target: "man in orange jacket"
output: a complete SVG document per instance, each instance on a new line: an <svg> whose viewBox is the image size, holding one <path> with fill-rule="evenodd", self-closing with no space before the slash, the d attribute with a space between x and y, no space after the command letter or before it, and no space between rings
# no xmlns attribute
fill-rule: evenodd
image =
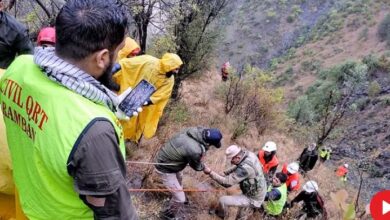
<svg viewBox="0 0 390 220"><path fill-rule="evenodd" d="M279 162L276 156L276 153L277 147L276 143L272 141L267 141L261 150L259 150L258 155L259 160L262 165L263 169L263 172L266 177L267 181L272 180L272 176L273 176L278 166Z"/></svg>
<svg viewBox="0 0 390 220"><path fill-rule="evenodd" d="M336 171L336 175L341 178L340 179L340 180L345 183L347 180L347 175L349 171L348 168L349 167L348 164L344 164L344 165L339 166Z"/></svg>
<svg viewBox="0 0 390 220"><path fill-rule="evenodd" d="M288 176L286 183L288 191L288 192L295 191L299 190L300 186L300 180L299 182L300 177L299 172L299 165L297 162L293 162L287 165L288 164L285 164L283 165L282 172Z"/></svg>

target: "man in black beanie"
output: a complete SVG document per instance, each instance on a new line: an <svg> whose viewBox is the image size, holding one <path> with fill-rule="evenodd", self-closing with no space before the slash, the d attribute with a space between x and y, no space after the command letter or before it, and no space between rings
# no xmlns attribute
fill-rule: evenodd
<svg viewBox="0 0 390 220"><path fill-rule="evenodd" d="M193 169L197 171L203 171L204 167L205 167L202 161L206 152L210 148L211 144L217 148L221 147L222 134L218 129L212 128L192 127L184 130L172 137L159 151L156 158L156 169L165 187L171 190L172 196L170 203L166 210L163 211L163 218L167 219L174 218L181 206L185 203L186 199L184 192L182 191L182 175L181 171L188 165Z"/></svg>

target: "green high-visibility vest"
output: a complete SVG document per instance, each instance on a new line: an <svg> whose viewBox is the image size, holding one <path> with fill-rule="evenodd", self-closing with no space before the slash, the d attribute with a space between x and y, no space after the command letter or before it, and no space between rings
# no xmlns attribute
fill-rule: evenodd
<svg viewBox="0 0 390 220"><path fill-rule="evenodd" d="M276 216L282 213L283 209L284 206L287 200L287 188L286 184L282 184L282 185L276 188L281 194L281 198L280 199L275 201L269 200L265 202L264 208L266 213L270 215ZM269 193L272 189L272 186L269 186L268 191Z"/></svg>
<svg viewBox="0 0 390 220"><path fill-rule="evenodd" d="M111 111L104 106L93 102L47 78L33 61L31 55L23 55L18 57L8 69L0 81L0 101L6 127L6 132L12 160L14 180L19 192L22 209L29 219L93 219L93 211L86 206L75 191L73 178L67 173L67 165L68 159L74 147L78 145L84 131L91 123L97 120L105 120L111 122L120 141L119 147L124 158L125 152L122 130L119 122Z"/></svg>
<svg viewBox="0 0 390 220"><path fill-rule="evenodd" d="M321 149L320 152L320 156L321 158L325 158L327 160L331 159L330 158L330 154L329 150L323 149Z"/></svg>

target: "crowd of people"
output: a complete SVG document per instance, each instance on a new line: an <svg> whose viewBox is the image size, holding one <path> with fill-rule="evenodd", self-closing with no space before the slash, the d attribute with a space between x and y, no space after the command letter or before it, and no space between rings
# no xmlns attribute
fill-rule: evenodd
<svg viewBox="0 0 390 220"><path fill-rule="evenodd" d="M5 161L8 153L13 163L7 167L7 173L1 173L3 179L11 179L15 184L9 182L6 195L0 194L0 203L8 204L0 208L0 218L58 219L139 219L126 184L125 141L139 142L142 137L149 138L155 135L159 121L172 92L174 79L183 63L178 54L165 53L160 59L143 53L135 40L126 36L128 24L126 11L117 0L67 0L56 18L55 27L45 27L39 32L35 49L29 39L27 29L13 17L4 12L4 1L0 1L0 67L4 73L0 81L0 98L8 144L2 143ZM238 185L243 193L236 195L226 195L219 198L219 206L209 212L223 218L227 216L229 206L239 207L237 219L245 219L258 211L271 218L281 216L283 210L303 201L302 216L309 218L318 218L326 213L317 182L311 180L303 184L302 191L292 200L288 202L288 193L301 190L300 175L313 169L318 158L317 146L312 144L305 148L297 162L285 163L278 172L277 144L271 140L255 153L234 144L225 149L225 156L232 166L222 173L217 173L203 162L209 147L221 148L222 133L218 128L191 127L178 132L160 148L155 159L155 172L172 195L170 202L162 212L161 218L174 219L188 199L183 190L182 171L189 165L193 170L202 172L224 188ZM118 106L143 79L152 85L155 90L131 115L124 113ZM345 183L349 165L345 164L335 172ZM322 162L330 159L331 149L326 147L318 151ZM222 68L222 81L228 81L230 65L227 61Z"/></svg>
<svg viewBox="0 0 390 220"><path fill-rule="evenodd" d="M211 145L221 148L222 133L216 128L190 127L175 135L161 148L157 154L155 165L156 171L160 176L165 187L171 191L172 195L169 204L162 213L163 219L173 219L188 200L183 192L182 175L181 171L188 165L195 171L201 171L223 187L239 186L242 194L234 195L227 195L220 197L218 207L210 210L210 214L214 214L221 218L226 218L229 207L240 207L235 219L248 219L255 211L259 211L269 218L278 218L285 209L293 207L297 203L304 203L298 217L304 219L326 219L326 209L322 198L319 193L318 183L312 180L307 181L303 186L301 192L289 202L288 195L294 191L298 192L301 188L301 178L300 173L306 173L308 169L304 170L306 160L301 159L300 162L292 162L288 164L284 164L278 173L279 161L276 156L277 146L275 142L267 141L257 154L236 145L229 146L225 151L226 158L233 165L221 174L214 171L208 166L204 164L203 159ZM305 148L300 158L306 153L308 149L314 151L317 146L312 144Z"/></svg>

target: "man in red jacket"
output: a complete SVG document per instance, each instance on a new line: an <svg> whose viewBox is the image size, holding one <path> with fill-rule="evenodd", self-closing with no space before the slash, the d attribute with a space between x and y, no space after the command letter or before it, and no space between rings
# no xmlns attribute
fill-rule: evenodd
<svg viewBox="0 0 390 220"><path fill-rule="evenodd" d="M289 164L288 165L284 164L282 170L282 172L288 176L286 183L288 191L288 192L295 191L299 190L300 186L300 180L299 182L300 177L299 172L299 165L297 162L293 162Z"/></svg>
<svg viewBox="0 0 390 220"><path fill-rule="evenodd" d="M341 178L340 179L340 180L345 183L347 180L347 175L349 171L348 168L349 167L348 164L344 164L344 165L338 167L336 171L336 175Z"/></svg>
<svg viewBox="0 0 390 220"><path fill-rule="evenodd" d="M276 156L276 153L277 147L276 143L272 141L267 141L261 150L259 150L258 155L259 160L262 165L263 169L263 172L266 177L267 181L272 179L272 177L274 174L278 166L279 162Z"/></svg>

